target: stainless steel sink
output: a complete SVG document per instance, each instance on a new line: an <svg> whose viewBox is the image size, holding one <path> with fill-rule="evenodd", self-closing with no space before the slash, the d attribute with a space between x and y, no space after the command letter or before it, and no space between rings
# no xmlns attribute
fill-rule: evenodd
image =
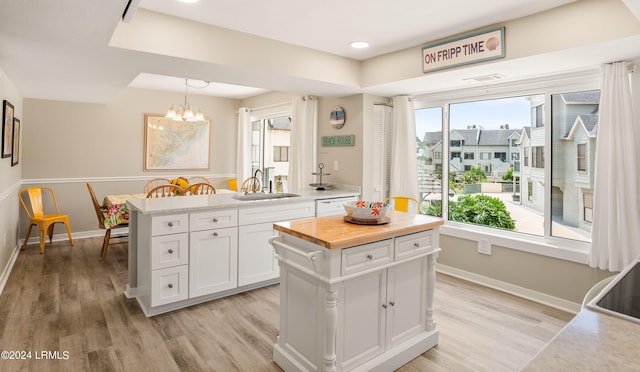
<svg viewBox="0 0 640 372"><path fill-rule="evenodd" d="M261 200L278 199L295 197L299 197L301 195L289 193L267 193L255 192L257 193L238 194L231 196L234 198L240 200Z"/></svg>

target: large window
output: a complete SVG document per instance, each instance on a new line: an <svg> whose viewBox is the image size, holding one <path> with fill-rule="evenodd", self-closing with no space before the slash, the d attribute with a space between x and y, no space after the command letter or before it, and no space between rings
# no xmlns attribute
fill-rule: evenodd
<svg viewBox="0 0 640 372"><path fill-rule="evenodd" d="M467 99L459 99L452 93L451 98L433 97L439 103L428 110L441 109L443 126L417 126L418 138L439 138L438 146L447 156L443 156L444 171L434 172L439 180L448 179L447 185L450 190L440 202L441 210L433 208L435 197L429 202L430 209L421 208L422 213L440 215L453 223L471 224L486 232L504 231L505 236L516 238L516 234L534 235L544 239L560 238L586 242L590 241L593 197L593 168L599 99L599 90L563 90L550 80L548 89L538 82L529 94L522 94L523 88L519 87L519 94L485 98L479 88L477 97L469 99L470 94L463 92L456 93ZM420 123L420 112L427 109L429 98L422 98L426 102L416 102L416 124ZM598 83L595 79L588 83L578 83L573 85L592 86ZM558 242L549 246L568 246Z"/></svg>

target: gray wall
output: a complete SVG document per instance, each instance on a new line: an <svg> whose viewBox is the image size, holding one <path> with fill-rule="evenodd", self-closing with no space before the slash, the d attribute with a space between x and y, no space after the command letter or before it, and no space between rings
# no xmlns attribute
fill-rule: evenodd
<svg viewBox="0 0 640 372"><path fill-rule="evenodd" d="M108 104L94 104L25 99L25 124L23 133L22 176L24 186L47 185L54 189L62 212L69 214L72 231L80 237L100 234L85 182L91 182L99 199L108 194L141 193L147 179L154 177L174 177L182 175L204 175L213 180L216 187L224 179L235 177L237 118L235 111L239 105L239 100L190 95L187 100L195 107L199 107L212 122L210 148L210 169L206 171L162 171L144 172L143 167L144 113L164 113L171 104L177 105L185 100L183 94L129 88L122 91ZM28 220L22 215L19 231L23 239ZM60 225L56 227L55 234L64 234L64 227Z"/></svg>

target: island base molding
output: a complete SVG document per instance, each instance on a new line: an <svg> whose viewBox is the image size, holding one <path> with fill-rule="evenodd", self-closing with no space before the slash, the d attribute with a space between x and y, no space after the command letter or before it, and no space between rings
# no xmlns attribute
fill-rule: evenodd
<svg viewBox="0 0 640 372"><path fill-rule="evenodd" d="M420 355L438 344L439 338L439 334L438 330L434 330L416 336L395 348L386 352L363 364L350 370L353 372L386 372L395 370L406 364ZM274 345L273 360L285 371L298 371L305 372L310 371L296 361L295 357L283 349L278 342ZM322 371L321 368L315 371Z"/></svg>

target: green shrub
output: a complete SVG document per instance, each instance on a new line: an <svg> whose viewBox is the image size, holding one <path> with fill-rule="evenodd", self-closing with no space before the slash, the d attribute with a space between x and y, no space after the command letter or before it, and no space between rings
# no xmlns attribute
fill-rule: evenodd
<svg viewBox="0 0 640 372"><path fill-rule="evenodd" d="M515 222L511 217L504 204L500 199L482 194L464 195L459 197L457 201L451 201L449 205L449 220L464 222L494 227L511 230L515 230Z"/></svg>

